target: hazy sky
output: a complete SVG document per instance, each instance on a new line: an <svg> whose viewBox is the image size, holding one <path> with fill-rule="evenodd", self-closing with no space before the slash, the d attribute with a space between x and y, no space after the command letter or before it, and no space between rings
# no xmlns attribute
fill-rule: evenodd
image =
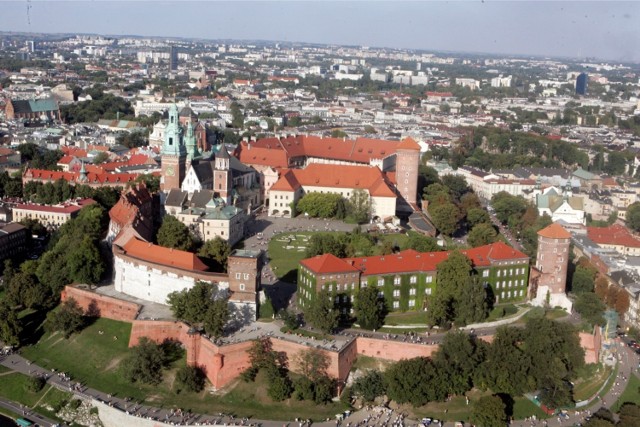
<svg viewBox="0 0 640 427"><path fill-rule="evenodd" d="M611 60L640 62L640 2L586 1L577 2L543 1L399 1L276 1L236 1L232 2L210 1L95 1L24 0L1 2L0 31L75 32L119 35L124 34L193 37L216 39L253 39L414 48L419 49L579 57L592 56Z"/></svg>

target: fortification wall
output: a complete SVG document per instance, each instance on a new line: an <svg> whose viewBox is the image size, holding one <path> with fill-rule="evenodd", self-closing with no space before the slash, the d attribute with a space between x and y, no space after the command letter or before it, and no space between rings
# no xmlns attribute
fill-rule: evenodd
<svg viewBox="0 0 640 427"><path fill-rule="evenodd" d="M141 308L141 306L132 302L126 301L103 295L87 290L67 285L61 293L61 300L65 301L70 298L75 299L81 308L86 311L91 311L97 317L103 317L120 321L131 321L135 320Z"/></svg>

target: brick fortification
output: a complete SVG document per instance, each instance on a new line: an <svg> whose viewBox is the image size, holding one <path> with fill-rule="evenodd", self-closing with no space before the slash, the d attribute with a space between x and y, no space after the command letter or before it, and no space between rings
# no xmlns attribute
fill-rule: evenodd
<svg viewBox="0 0 640 427"><path fill-rule="evenodd" d="M103 317L115 320L130 322L135 320L141 308L138 304L98 294L94 292L71 286L66 286L61 295L61 300L65 301L72 297L85 312L97 317Z"/></svg>
<svg viewBox="0 0 640 427"><path fill-rule="evenodd" d="M176 321L135 320L141 306L136 304L97 294L90 291L67 286L61 295L63 301L73 297L85 311L91 306L97 308L99 316L132 323L129 343L130 347L136 345L143 336L160 343L168 339L180 342L186 350L187 363L192 366L200 366L213 386L218 389L228 385L250 366L248 351L253 341L218 345L191 329L189 325ZM329 358L328 375L342 382L347 380L350 370L358 355L391 361L419 357L430 357L438 348L437 344L426 345L363 337L356 337L338 351L318 349ZM281 338L271 337L273 350L286 353L291 371L298 371L297 354L311 347ZM581 346L585 349L585 362L590 363L597 362L599 355L600 341L599 330L592 334L580 333ZM479 338L490 343L493 336L483 336Z"/></svg>

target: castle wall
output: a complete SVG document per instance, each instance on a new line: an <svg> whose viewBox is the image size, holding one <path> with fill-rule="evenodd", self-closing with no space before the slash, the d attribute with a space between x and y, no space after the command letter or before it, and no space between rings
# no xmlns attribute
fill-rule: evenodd
<svg viewBox="0 0 640 427"><path fill-rule="evenodd" d="M80 307L86 312L96 310L96 316L103 317L120 321L131 321L136 318L141 308L138 304L98 294L94 292L67 285L61 294L61 300L65 301L71 298L75 299Z"/></svg>

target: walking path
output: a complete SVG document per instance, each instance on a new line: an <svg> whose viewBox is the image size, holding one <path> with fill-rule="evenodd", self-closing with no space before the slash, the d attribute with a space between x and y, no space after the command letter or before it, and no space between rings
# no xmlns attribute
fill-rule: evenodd
<svg viewBox="0 0 640 427"><path fill-rule="evenodd" d="M1 364L15 371L30 375L40 375L46 378L48 383L62 390L70 392L87 399L95 399L130 415L154 420L172 425L243 425L261 425L265 427L280 427L284 425L292 427L306 425L303 421L289 422L240 419L223 414L208 415L185 413L175 410L157 408L133 402L126 398L107 394L84 386L64 374L48 371L30 362L17 354L12 354L0 359ZM603 407L612 407L626 387L629 379L638 366L639 360L638 355L617 339L616 341L618 364L619 369L613 385L602 399L596 398L588 408L568 413L568 418L551 418L547 420L517 420L510 424L515 427L550 426L572 426L579 422L584 422L585 417ZM342 422L342 426L392 426L396 425L413 426L418 423L405 419L403 414L384 408L374 407L358 411L350 415ZM19 414L23 410L21 406L5 400L0 399L0 404ZM29 417L47 427L55 423L30 413ZM315 426L329 427L337 425L335 419L313 424ZM442 426L450 427L454 426L454 422L446 422Z"/></svg>

